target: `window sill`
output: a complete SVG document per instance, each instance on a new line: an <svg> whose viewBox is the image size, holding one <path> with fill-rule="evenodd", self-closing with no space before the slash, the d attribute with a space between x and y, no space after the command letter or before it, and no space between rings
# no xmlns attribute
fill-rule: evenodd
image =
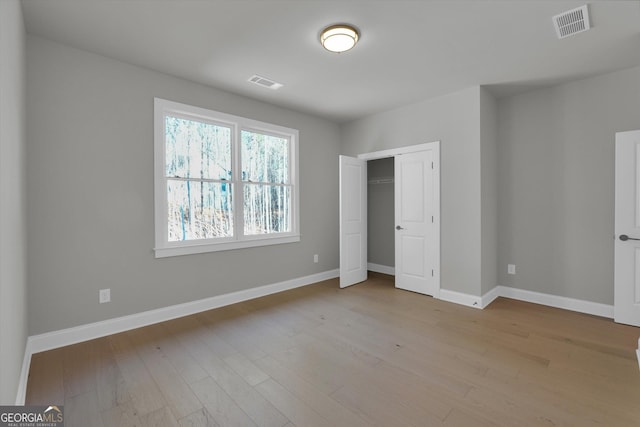
<svg viewBox="0 0 640 427"><path fill-rule="evenodd" d="M161 248L155 248L155 258L161 258L186 255L239 249L289 243L300 242L300 235L288 235L281 237L270 237L266 238L240 241L235 241L222 243L194 244L187 246L177 246Z"/></svg>

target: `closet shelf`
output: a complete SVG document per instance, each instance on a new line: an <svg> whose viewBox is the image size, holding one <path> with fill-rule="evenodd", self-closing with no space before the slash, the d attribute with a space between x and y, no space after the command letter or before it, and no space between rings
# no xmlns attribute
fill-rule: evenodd
<svg viewBox="0 0 640 427"><path fill-rule="evenodd" d="M368 180L368 184L390 184L394 183L394 178L392 177L386 177L382 178L375 178Z"/></svg>

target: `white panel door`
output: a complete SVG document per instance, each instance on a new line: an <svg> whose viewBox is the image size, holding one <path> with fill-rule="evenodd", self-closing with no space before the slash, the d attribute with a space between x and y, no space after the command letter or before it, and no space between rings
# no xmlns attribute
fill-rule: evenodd
<svg viewBox="0 0 640 427"><path fill-rule="evenodd" d="M340 187L339 202L340 210L340 287L342 288L365 281L367 277L367 174L366 161L341 155L339 159Z"/></svg>
<svg viewBox="0 0 640 427"><path fill-rule="evenodd" d="M640 326L640 130L616 133L615 178L615 233L614 256L615 260L614 275L614 320L619 323Z"/></svg>
<svg viewBox="0 0 640 427"><path fill-rule="evenodd" d="M435 176L435 164L437 160L433 150L417 152L399 155L395 157L395 220L396 227L395 242L395 261L396 287L424 294L438 296L439 282L436 276L438 264L439 244L439 235L436 224L436 210L439 206L436 199L438 195Z"/></svg>

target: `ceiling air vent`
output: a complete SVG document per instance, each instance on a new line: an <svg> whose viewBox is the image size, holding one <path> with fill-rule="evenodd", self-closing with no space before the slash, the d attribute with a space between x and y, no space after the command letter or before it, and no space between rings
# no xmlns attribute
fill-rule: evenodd
<svg viewBox="0 0 640 427"><path fill-rule="evenodd" d="M257 85L274 90L276 90L282 87L283 85L267 78L258 75L254 75L248 79L248 81Z"/></svg>
<svg viewBox="0 0 640 427"><path fill-rule="evenodd" d="M564 13L554 16L553 19L554 25L559 39L565 38L590 29L590 25L588 11L588 6L584 4L584 6L564 12Z"/></svg>

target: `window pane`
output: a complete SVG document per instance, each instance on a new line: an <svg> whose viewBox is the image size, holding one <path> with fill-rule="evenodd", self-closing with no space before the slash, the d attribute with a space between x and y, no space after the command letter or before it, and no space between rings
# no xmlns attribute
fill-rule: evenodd
<svg viewBox="0 0 640 427"><path fill-rule="evenodd" d="M179 241L229 237L233 235L232 197L231 183L216 183L197 181L191 181L168 180L167 185L168 207L168 241Z"/></svg>
<svg viewBox="0 0 640 427"><path fill-rule="evenodd" d="M242 159L242 180L256 182L281 183L288 183L288 173L289 139L247 131L241 131L242 149L241 155Z"/></svg>
<svg viewBox="0 0 640 427"><path fill-rule="evenodd" d="M290 187L286 186L244 184L244 235L254 235L285 232L291 232L290 215Z"/></svg>
<svg viewBox="0 0 640 427"><path fill-rule="evenodd" d="M231 179L231 129L227 127L174 117L166 116L165 126L166 142L166 177L217 179Z"/></svg>

